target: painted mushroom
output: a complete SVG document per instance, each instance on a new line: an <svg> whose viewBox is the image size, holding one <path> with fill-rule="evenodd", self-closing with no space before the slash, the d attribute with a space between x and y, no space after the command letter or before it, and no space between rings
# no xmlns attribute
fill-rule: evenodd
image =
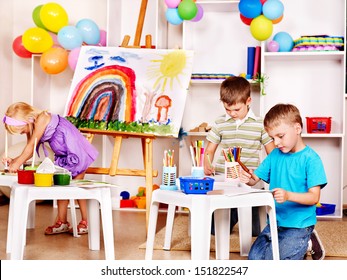
<svg viewBox="0 0 347 280"><path fill-rule="evenodd" d="M167 95L163 95L159 97L158 98L155 103L155 107L159 108L158 109L157 120L159 122L166 122L168 117L168 110L170 106L171 108L171 100Z"/></svg>

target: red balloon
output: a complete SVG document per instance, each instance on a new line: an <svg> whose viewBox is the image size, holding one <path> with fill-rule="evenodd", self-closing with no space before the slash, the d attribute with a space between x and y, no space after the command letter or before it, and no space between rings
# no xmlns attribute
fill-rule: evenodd
<svg viewBox="0 0 347 280"><path fill-rule="evenodd" d="M247 25L250 25L253 19L254 18L248 18L244 16L240 13L240 17L242 22Z"/></svg>
<svg viewBox="0 0 347 280"><path fill-rule="evenodd" d="M25 48L22 42L22 35L16 37L13 42L12 47L12 48L15 54L22 58L30 58L32 57L32 53Z"/></svg>

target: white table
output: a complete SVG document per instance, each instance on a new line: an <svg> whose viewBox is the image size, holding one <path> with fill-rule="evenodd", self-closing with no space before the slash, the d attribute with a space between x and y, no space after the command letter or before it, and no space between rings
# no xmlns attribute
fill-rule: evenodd
<svg viewBox="0 0 347 280"><path fill-rule="evenodd" d="M66 186L38 187L31 185L25 185L14 182L12 186L10 201L10 205L8 227L7 248L11 255L11 260L19 260L23 259L26 235L26 227L28 219L28 212L35 216L35 200L74 199L86 199L88 204L88 220L89 232L88 236L89 242L89 249L94 250L100 250L100 225L99 208L101 212L105 253L105 259L110 260L115 260L112 212L111 195L110 186L89 187L87 186L83 187L70 185Z"/></svg>
<svg viewBox="0 0 347 280"><path fill-rule="evenodd" d="M175 210L176 206L186 207L190 209L191 249L191 259L196 260L208 260L210 253L211 219L213 211L215 214L216 259L229 259L230 234L229 230L230 220L230 208L238 208L239 218L240 243L241 255L247 255L250 248L252 239L251 230L252 226L251 217L251 207L266 206L268 212L271 229L273 256L275 260L279 260L279 254L277 228L274 199L270 192L255 192L237 195L226 194L208 195L185 194L180 191L169 191L160 189L153 192L152 197L146 247L146 260L152 259L159 205L160 203L169 204L164 249L170 249L171 236Z"/></svg>

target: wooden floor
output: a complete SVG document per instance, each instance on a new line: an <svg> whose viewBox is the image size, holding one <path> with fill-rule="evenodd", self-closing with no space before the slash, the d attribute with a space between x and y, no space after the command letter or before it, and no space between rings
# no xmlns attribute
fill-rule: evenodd
<svg viewBox="0 0 347 280"><path fill-rule="evenodd" d="M27 235L27 243L24 255L24 259L29 260L103 260L104 256L103 243L100 251L92 251L88 249L88 236L84 235L75 239L70 233L48 236L44 235L45 228L52 223L56 214L56 208L53 208L52 203L48 202L38 203L36 209L36 228L28 230ZM115 252L117 260L144 260L145 253L145 249L139 249L139 246L146 241L145 216L145 212L133 211L115 210L113 213L115 244ZM5 260L10 257L6 252L7 224L8 218L8 205L2 205L0 209L0 259ZM190 260L190 251L174 251L154 250L153 259L160 260ZM164 226L166 215L165 213L160 213L157 228L158 230ZM237 253L230 253L230 259L246 260L246 257L242 257ZM215 253L211 252L210 259L215 259ZM336 258L325 258L328 259L338 259Z"/></svg>

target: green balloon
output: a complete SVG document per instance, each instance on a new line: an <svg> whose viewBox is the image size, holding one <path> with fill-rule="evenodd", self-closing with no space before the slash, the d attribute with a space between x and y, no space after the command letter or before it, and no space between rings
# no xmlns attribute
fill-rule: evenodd
<svg viewBox="0 0 347 280"><path fill-rule="evenodd" d="M197 14L198 10L196 3L192 0L184 0L179 4L178 9L178 13L180 17L184 20L190 20L194 18Z"/></svg>
<svg viewBox="0 0 347 280"><path fill-rule="evenodd" d="M43 5L41 5L37 6L33 11L32 14L32 18L36 26L42 28L46 30L46 28L43 24L40 18L40 12Z"/></svg>

